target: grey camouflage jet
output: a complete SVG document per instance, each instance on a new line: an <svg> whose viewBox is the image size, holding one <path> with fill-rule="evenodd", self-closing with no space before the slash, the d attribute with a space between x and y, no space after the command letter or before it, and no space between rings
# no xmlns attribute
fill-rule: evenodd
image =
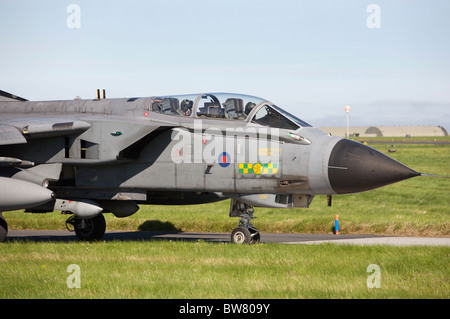
<svg viewBox="0 0 450 319"><path fill-rule="evenodd" d="M0 212L25 209L28 213L43 213L57 211L70 215L66 222L81 240L98 240L104 235L106 226L103 214L110 213L119 218L130 216L139 210L139 205L184 205L206 203L231 199L229 217L239 217L238 227L231 233L231 241L237 243L252 243L260 241L260 233L251 223L255 207L287 208L308 207L315 195L330 195L363 192L416 176L421 174L372 148L357 142L324 133L267 100L252 96L223 93L108 99L97 90L97 98L33 102L0 90ZM7 223L0 213L0 240L5 241L7 234Z"/></svg>

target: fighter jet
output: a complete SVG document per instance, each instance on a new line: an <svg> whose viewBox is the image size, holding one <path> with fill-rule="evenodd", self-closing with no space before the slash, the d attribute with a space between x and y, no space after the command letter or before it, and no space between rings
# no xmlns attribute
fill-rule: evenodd
<svg viewBox="0 0 450 319"><path fill-rule="evenodd" d="M124 98L108 98L97 89L97 98L56 101L32 101L1 91L0 109L0 211L24 210L30 213L44 213L58 211L69 215L66 224L82 240L98 240L104 235L106 226L103 214L110 213L119 218L130 216L139 210L139 205L184 205L206 203L231 199L229 217L239 217L238 226L232 231L231 241L238 244L259 242L261 233L251 224L255 207L288 208L309 207L315 195L330 195L362 192L421 175L412 169L370 147L354 141L325 133L263 98L240 94L216 93ZM8 226L3 216L0 220L0 240L6 240Z"/></svg>

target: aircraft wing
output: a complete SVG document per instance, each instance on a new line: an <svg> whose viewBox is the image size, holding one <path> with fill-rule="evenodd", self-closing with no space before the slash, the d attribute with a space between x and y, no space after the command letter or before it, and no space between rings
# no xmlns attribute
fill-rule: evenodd
<svg viewBox="0 0 450 319"><path fill-rule="evenodd" d="M124 160L130 154L138 154L143 144L161 132L175 127L176 123L144 123L135 121L131 119L106 119L99 117L74 118L66 117L56 117L52 118L36 117L21 118L19 116L6 120L0 120L0 145L17 145L26 144L34 150L44 153L50 155L39 158L38 163L75 163L79 164L90 163L112 162L120 159ZM18 164L4 156L0 162L12 164ZM61 150L64 154L66 148L66 156L61 155Z"/></svg>
<svg viewBox="0 0 450 319"><path fill-rule="evenodd" d="M32 118L28 119L21 119L18 121L0 122L0 145L22 144L27 143L27 139L62 136L81 133L89 129L91 125L87 122L76 120L69 120L61 118L53 119L37 119Z"/></svg>
<svg viewBox="0 0 450 319"><path fill-rule="evenodd" d="M9 125L0 125L0 145L4 145L21 144L27 143L26 139L25 138L20 130L13 126Z"/></svg>

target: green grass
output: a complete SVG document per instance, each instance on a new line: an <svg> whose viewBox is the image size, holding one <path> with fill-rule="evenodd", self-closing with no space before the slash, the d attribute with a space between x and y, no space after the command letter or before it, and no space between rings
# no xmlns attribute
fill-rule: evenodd
<svg viewBox="0 0 450 319"><path fill-rule="evenodd" d="M327 207L326 196L316 196L309 209L283 209L255 208L255 215L257 219L252 222L263 232L286 232L331 233L335 214L339 215L341 233L366 233L392 235L425 236L450 236L450 179L426 177L418 177L364 193L337 196L333 196L333 207ZM201 205L185 206L141 206L140 211L130 217L119 219L110 214L106 214L107 230L152 230L175 231L230 232L237 226L237 218L228 218L229 200L221 202ZM420 172L441 175L450 176L450 145L408 144L373 144L372 146ZM5 212L4 215L11 229L64 229L67 216L58 213L42 214L26 214L22 212ZM393 148L397 149L394 154L387 151Z"/></svg>
<svg viewBox="0 0 450 319"><path fill-rule="evenodd" d="M312 246L271 244L247 245L219 244L200 242L133 241L129 242L85 243L81 242L53 243L11 242L1 246L0 267L0 298L245 298L433 298L450 298L449 263L450 250L446 247L393 247L383 246L363 247L326 244ZM80 268L81 288L68 288L66 282L69 275L66 268L71 264L77 264ZM376 263L380 268L380 288L368 288L367 283L368 276L367 267Z"/></svg>

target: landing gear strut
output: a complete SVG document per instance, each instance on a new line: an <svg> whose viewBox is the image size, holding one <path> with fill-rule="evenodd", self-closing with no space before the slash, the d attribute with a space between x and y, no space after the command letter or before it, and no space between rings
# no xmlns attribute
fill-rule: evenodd
<svg viewBox="0 0 450 319"><path fill-rule="evenodd" d="M253 206L247 204L234 199L232 199L230 206L230 217L240 217L238 227L234 229L231 235L231 242L238 244L250 243L251 244L260 242L260 232L251 224L251 219L254 219L253 214L254 211Z"/></svg>

